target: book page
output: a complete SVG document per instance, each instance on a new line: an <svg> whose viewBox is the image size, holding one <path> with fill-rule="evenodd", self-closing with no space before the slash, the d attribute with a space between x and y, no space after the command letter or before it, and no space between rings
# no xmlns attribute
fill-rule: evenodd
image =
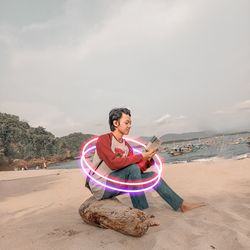
<svg viewBox="0 0 250 250"><path fill-rule="evenodd" d="M153 151L151 150L155 151L159 151L158 150L160 146L161 142L157 137L153 136L149 142L148 142L146 146L145 151Z"/></svg>

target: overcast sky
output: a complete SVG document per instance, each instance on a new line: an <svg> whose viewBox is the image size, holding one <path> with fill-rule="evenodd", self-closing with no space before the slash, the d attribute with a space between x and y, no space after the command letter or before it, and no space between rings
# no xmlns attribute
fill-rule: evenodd
<svg viewBox="0 0 250 250"><path fill-rule="evenodd" d="M42 126L57 136L62 136L74 132L101 134L109 131L108 114L113 107L127 107L131 109L133 124L132 135L162 135L166 133L208 130L250 130L250 0L244 0L122 0L52 0L0 0L0 112L14 114L27 121L33 126Z"/></svg>

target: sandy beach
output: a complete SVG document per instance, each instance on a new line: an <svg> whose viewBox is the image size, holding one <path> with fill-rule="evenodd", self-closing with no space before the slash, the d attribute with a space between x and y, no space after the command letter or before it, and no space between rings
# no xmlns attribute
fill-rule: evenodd
<svg viewBox="0 0 250 250"><path fill-rule="evenodd" d="M79 206L90 196L90 192L84 187L84 179L80 169L62 170L37 170L0 172L0 249L92 249L153 249L157 250L164 249L194 249L198 250L209 249L231 250L250 249L250 158L242 160L226 160L206 162L197 162L167 166L164 172L164 178L173 189L187 201L206 201L207 206L185 213L175 212L154 192L147 193L150 207L147 212L154 214L161 226L149 228L148 232L141 238L135 238L107 229L101 229L85 224L81 219L78 213ZM125 204L131 206L130 199L126 194L118 198Z"/></svg>

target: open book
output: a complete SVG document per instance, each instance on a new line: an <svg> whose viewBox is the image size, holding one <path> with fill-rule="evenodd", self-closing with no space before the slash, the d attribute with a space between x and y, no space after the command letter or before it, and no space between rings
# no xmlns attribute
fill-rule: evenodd
<svg viewBox="0 0 250 250"><path fill-rule="evenodd" d="M159 148L161 143L160 139L159 139L155 136L153 136L147 144L145 149L143 150L148 151L154 150L152 151L158 151Z"/></svg>

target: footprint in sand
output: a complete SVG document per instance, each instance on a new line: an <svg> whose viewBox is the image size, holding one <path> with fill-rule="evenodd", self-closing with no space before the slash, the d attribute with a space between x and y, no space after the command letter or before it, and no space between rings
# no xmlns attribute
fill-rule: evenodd
<svg viewBox="0 0 250 250"><path fill-rule="evenodd" d="M65 236L70 236L70 237L74 235L78 234L82 231L78 231L71 229L68 230L66 229L55 228L53 231L48 233L49 236L58 236L56 237Z"/></svg>

